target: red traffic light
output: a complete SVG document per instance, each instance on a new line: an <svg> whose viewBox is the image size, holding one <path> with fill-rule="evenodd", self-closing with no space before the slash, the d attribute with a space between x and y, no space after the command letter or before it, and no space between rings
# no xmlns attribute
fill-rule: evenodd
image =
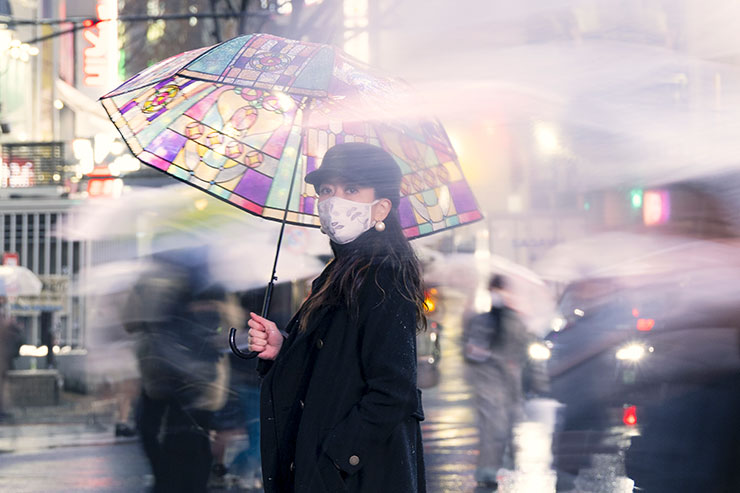
<svg viewBox="0 0 740 493"><path fill-rule="evenodd" d="M637 411L636 406L632 405L624 408L623 411L623 423L628 426L633 426L637 424Z"/></svg>

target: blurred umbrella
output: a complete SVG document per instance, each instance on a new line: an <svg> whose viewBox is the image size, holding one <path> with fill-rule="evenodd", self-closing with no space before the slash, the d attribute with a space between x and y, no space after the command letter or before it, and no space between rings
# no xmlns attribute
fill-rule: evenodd
<svg viewBox="0 0 740 493"><path fill-rule="evenodd" d="M202 259L208 266L214 279L230 291L239 291L257 288L270 274L270 265L260 260L273 253L279 233L280 225L259 220L184 185L176 184L168 187L134 190L115 200L87 201L74 210L73 218L60 233L67 238L79 240L103 240L134 238L149 238L144 252L153 254L186 247L207 246L208 258ZM294 281L318 274L325 265L316 257L332 253L320 231L288 225L284 233L283 250L291 255L279 257L278 268L281 273L280 281ZM97 264L87 271L77 289L92 294L109 294L126 291L153 266L132 249L129 257L118 255L119 260ZM246 266L241 269L233 269L234 265Z"/></svg>
<svg viewBox="0 0 740 493"><path fill-rule="evenodd" d="M39 295L42 289L42 282L34 273L25 267L19 266L0 266L0 296L35 296Z"/></svg>
<svg viewBox="0 0 740 493"><path fill-rule="evenodd" d="M555 282L566 283L584 279L603 278L644 278L650 276L667 278L686 271L726 266L740 266L740 258L737 254L738 245L728 241L712 241L674 235L644 234L621 232L611 232L593 236L583 239L559 244L547 251L536 263L535 269L544 279Z"/></svg>
<svg viewBox="0 0 740 493"><path fill-rule="evenodd" d="M65 237L77 240L101 240L132 237L148 237L152 243L146 247L149 252L205 243L215 247L234 242L238 239L257 243L261 242L259 252L264 252L268 243L274 246L280 231L280 224L260 220L203 193L196 189L178 183L167 187L133 189L115 200L89 200L74 209L73 219L59 233ZM294 250L300 248L302 253L313 255L329 254L330 250L319 230L302 228L288 225L285 231ZM250 250L242 248L246 255ZM295 244L300 237L300 245Z"/></svg>
<svg viewBox="0 0 740 493"><path fill-rule="evenodd" d="M555 302L553 294L550 288L537 273L504 257L491 254L489 261L489 273L502 275L507 279L513 305L526 319L530 330L539 335L547 328L555 307Z"/></svg>
<svg viewBox="0 0 740 493"><path fill-rule="evenodd" d="M586 313L608 302L620 303L620 300L639 300L638 304L645 304L651 318L665 321L671 319L683 324L706 323L706 319L726 320L720 323L734 323L737 318L737 301L740 295L740 242L734 239L717 241L670 235L611 232L555 246L541 258L534 268L548 279L569 285L570 300L563 298L560 305L566 315L575 307Z"/></svg>
<svg viewBox="0 0 740 493"><path fill-rule="evenodd" d="M444 255L427 248L416 248L425 269L424 279L426 284L452 288L464 294L468 302L467 311L476 312L490 308L490 296L488 290L488 282L493 274L503 275L507 280L513 308L519 312L532 332L539 335L546 328L554 309L554 300L550 289L537 273L504 257L496 255L486 255L462 254Z"/></svg>
<svg viewBox="0 0 740 493"><path fill-rule="evenodd" d="M399 100L408 89L404 84L379 74L332 46L291 40L265 34L252 34L171 57L141 72L101 98L102 104L134 154L144 163L243 210L265 218L298 225L319 226L315 193L302 177L317 168L326 150L336 143L358 141L381 146L393 156L403 173L402 196L399 209L402 228L410 239L476 221L482 217L444 129L436 119L398 119ZM281 230L271 279L266 292L263 314L268 310L282 236Z"/></svg>

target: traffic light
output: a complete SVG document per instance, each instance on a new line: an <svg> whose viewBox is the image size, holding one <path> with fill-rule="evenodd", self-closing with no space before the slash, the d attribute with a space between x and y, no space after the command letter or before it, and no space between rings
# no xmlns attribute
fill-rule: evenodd
<svg viewBox="0 0 740 493"><path fill-rule="evenodd" d="M89 28L94 26L101 22L101 20L96 18L87 18L82 21L82 24L84 28Z"/></svg>
<svg viewBox="0 0 740 493"><path fill-rule="evenodd" d="M631 189L630 192L630 199L631 207L635 209L640 209L643 205L643 189Z"/></svg>

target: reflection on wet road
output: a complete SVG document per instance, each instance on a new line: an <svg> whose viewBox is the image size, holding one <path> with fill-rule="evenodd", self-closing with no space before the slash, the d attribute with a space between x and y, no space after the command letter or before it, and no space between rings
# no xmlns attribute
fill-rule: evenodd
<svg viewBox="0 0 740 493"><path fill-rule="evenodd" d="M439 493L471 491L475 486L473 475L478 453L478 433L475 422L474 394L465 375L465 367L459 344L461 329L461 312L455 311L454 303L448 303L441 336L440 381L438 385L423 391L426 420L422 424L425 448L427 480L430 493Z"/></svg>

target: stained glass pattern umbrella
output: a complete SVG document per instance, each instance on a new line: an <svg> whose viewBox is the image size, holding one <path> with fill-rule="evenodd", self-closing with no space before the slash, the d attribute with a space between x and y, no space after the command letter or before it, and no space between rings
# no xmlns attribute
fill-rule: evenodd
<svg viewBox="0 0 740 493"><path fill-rule="evenodd" d="M292 224L319 227L315 190L301 178L321 165L321 158L328 148L338 143L358 141L378 145L391 154L403 172L399 211L405 236L415 238L478 220L482 216L442 125L435 119L399 118L398 96L409 90L404 84L380 74L332 46L291 40L267 34L252 34L171 57L143 71L101 98L102 104L134 154L144 163L255 215Z"/></svg>
<svg viewBox="0 0 740 493"><path fill-rule="evenodd" d="M297 191L287 200L293 175L301 177L317 167L326 149L338 142L361 141L381 146L395 158L404 173L400 211L404 232L410 239L481 219L480 211L464 178L454 151L440 123L433 119L407 121L367 120L367 110L376 111L371 117L382 117L382 107L389 107L407 87L399 82L374 74L371 69L331 46L288 40L263 33L235 38L215 46L187 52L154 65L101 98L101 102L134 154L143 162L249 212L270 219L282 220L287 205L287 222L319 226L313 187L296 179Z"/></svg>

